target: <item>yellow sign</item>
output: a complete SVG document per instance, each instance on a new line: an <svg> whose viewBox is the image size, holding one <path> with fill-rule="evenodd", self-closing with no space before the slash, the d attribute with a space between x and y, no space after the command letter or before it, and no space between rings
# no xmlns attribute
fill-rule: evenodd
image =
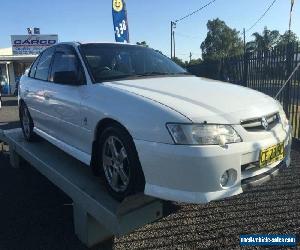
<svg viewBox="0 0 300 250"><path fill-rule="evenodd" d="M284 143L279 143L279 144L272 146L260 152L260 157L259 161L260 167L264 167L278 161L282 161L280 160L284 159Z"/></svg>
<svg viewBox="0 0 300 250"><path fill-rule="evenodd" d="M122 11L123 7L123 1L121 0L113 0L113 7L114 11L118 12Z"/></svg>

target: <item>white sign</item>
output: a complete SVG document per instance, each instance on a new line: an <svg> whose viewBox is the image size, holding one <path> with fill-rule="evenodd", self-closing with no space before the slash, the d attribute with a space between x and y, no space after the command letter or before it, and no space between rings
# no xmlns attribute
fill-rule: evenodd
<svg viewBox="0 0 300 250"><path fill-rule="evenodd" d="M58 35L11 35L12 51L14 56L15 55L36 55L46 48L55 44L58 42Z"/></svg>

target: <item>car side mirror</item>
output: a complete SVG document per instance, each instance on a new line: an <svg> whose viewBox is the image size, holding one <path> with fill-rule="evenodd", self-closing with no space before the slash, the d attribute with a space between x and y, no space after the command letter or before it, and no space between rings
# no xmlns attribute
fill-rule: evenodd
<svg viewBox="0 0 300 250"><path fill-rule="evenodd" d="M61 71L59 72L55 72L54 74L53 81L56 83L72 85L78 85L82 84L82 79L76 71Z"/></svg>

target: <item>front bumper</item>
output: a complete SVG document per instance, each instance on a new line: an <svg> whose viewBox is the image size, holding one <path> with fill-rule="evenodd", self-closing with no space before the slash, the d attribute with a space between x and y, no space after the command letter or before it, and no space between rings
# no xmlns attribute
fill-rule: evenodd
<svg viewBox="0 0 300 250"><path fill-rule="evenodd" d="M191 203L206 203L212 200L216 200L221 199L242 193L244 187L259 184L270 179L271 175L275 175L280 165L289 166L290 162L291 141L291 126L287 127L276 132L270 133L270 136L264 136L263 139L255 141L249 141L227 145L227 147L222 147L213 145L209 146L193 146L164 144L139 140L134 140L145 177L146 182L145 189L145 194L167 200ZM257 162L261 149L267 148L280 142L284 142L285 148L285 159L263 168L254 168L248 171L242 170L242 166L246 164ZM221 176L227 169L233 169L237 172L236 181L229 187L222 187L220 183Z"/></svg>

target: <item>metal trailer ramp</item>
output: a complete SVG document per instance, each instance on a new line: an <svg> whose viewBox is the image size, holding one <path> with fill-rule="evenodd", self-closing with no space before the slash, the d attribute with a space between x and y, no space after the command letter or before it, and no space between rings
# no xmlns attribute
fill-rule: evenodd
<svg viewBox="0 0 300 250"><path fill-rule="evenodd" d="M75 233L86 246L91 247L96 245L114 236L121 236L158 219L163 216L163 204L160 200L145 196L141 194L130 197L121 203L117 202L108 194L99 177L93 176L91 169L46 141L42 139L37 142L28 143L24 140L21 129L11 129L13 130L0 131L0 142L3 141L9 144L10 156L10 162L13 167L18 167L22 158L29 162L35 168L68 195L74 201L73 209Z"/></svg>

